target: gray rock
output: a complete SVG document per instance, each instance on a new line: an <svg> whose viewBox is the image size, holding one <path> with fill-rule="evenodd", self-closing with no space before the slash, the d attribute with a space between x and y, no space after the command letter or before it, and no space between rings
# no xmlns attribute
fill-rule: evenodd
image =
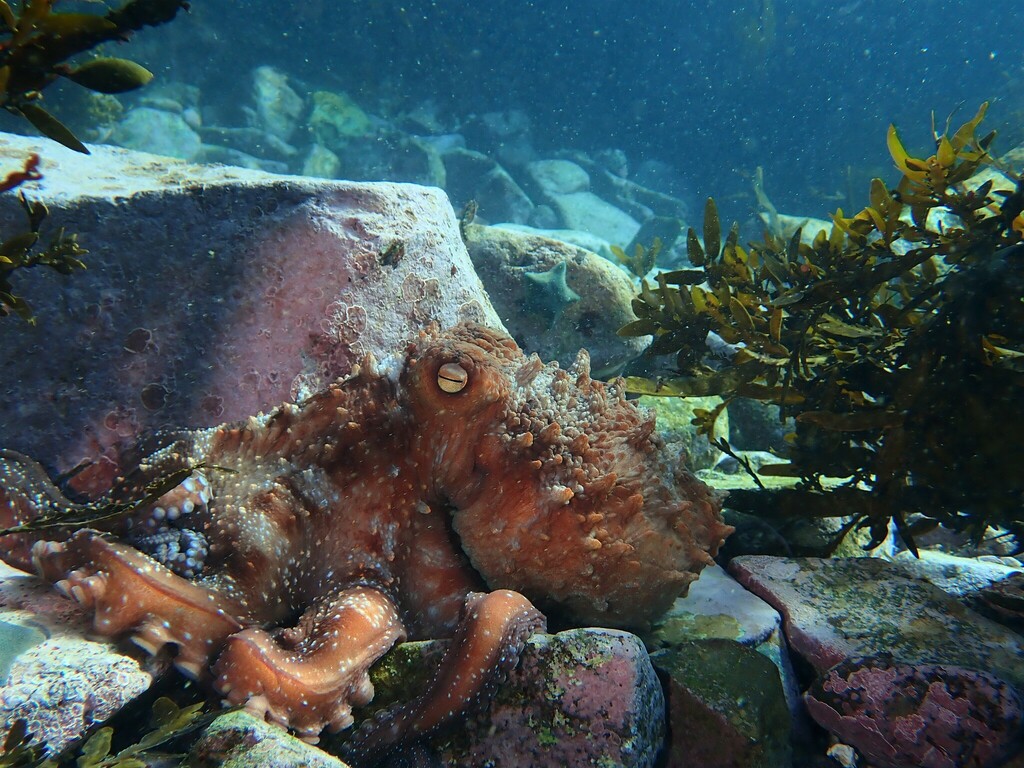
<svg viewBox="0 0 1024 768"><path fill-rule="evenodd" d="M192 160L197 158L201 150L202 144L199 134L189 125L181 114L147 107L140 107L129 111L114 129L110 137L110 142L126 148L183 160Z"/></svg>
<svg viewBox="0 0 1024 768"><path fill-rule="evenodd" d="M1016 573L1024 573L1024 568L1008 566L1000 562L975 558L962 557L932 550L919 550L919 557L908 551L902 551L895 556L894 564L909 576L927 581L950 595L960 598L968 598L968 605L972 605L970 600L977 592L1004 580Z"/></svg>
<svg viewBox="0 0 1024 768"><path fill-rule="evenodd" d="M7 649L9 669L0 685L0 744L15 721L23 718L34 740L55 753L77 739L95 724L105 721L131 700L149 688L153 678L136 660L117 651L112 643L87 641L88 621L76 604L64 598L38 579L0 562L0 622L9 629L3 632L6 643L14 642L9 627L20 627L19 647Z"/></svg>
<svg viewBox="0 0 1024 768"><path fill-rule="evenodd" d="M640 228L640 223L627 213L590 192L576 192L552 196L552 203L567 228L589 232L613 244L625 247L633 240Z"/></svg>
<svg viewBox="0 0 1024 768"><path fill-rule="evenodd" d="M346 768L347 764L323 751L292 736L279 727L266 723L241 710L216 718L189 752L189 764L222 768Z"/></svg>
<svg viewBox="0 0 1024 768"><path fill-rule="evenodd" d="M502 222L492 226L497 228L558 241L568 245L575 246L596 254L614 263L618 263L611 250L609 242L594 234L579 230L560 229L556 227L546 228L537 226L518 224L511 222ZM558 214L551 210L551 218L557 224ZM549 207L539 205L536 210Z"/></svg>
<svg viewBox="0 0 1024 768"><path fill-rule="evenodd" d="M651 638L652 644L657 648L671 646L680 642L716 638L729 639L751 647L756 647L767 641L781 626L781 615L771 606L742 587L718 565L712 565L702 571L699 579L691 585L685 598L677 598L671 609L656 622Z"/></svg>
<svg viewBox="0 0 1024 768"><path fill-rule="evenodd" d="M315 142L310 148L304 160L301 175L310 177L323 178L337 178L340 171L340 160L334 152Z"/></svg>
<svg viewBox="0 0 1024 768"><path fill-rule="evenodd" d="M289 170L285 162L263 159L229 147L208 144L203 146L195 159L203 163L218 163L253 170L257 170L272 173L285 173Z"/></svg>
<svg viewBox="0 0 1024 768"><path fill-rule="evenodd" d="M446 184L446 170L440 154L432 145L413 136L394 132L387 132L377 136L352 138L341 147L334 148L340 160L339 174L345 178L357 180L381 180L419 184L444 188Z"/></svg>
<svg viewBox="0 0 1024 768"><path fill-rule="evenodd" d="M534 161L528 164L525 169L529 177L545 196L550 196L580 192L589 191L590 185L589 176L585 170L577 164L567 160L552 159Z"/></svg>
<svg viewBox="0 0 1024 768"><path fill-rule="evenodd" d="M446 190L455 207L460 209L471 200L476 201L478 208L477 215L485 221L503 221L523 223L531 218L535 205L505 169L492 159L481 153L466 149L455 148L442 155L446 173Z"/></svg>
<svg viewBox="0 0 1024 768"><path fill-rule="evenodd" d="M298 126L300 118L305 110L304 100L289 86L287 75L270 66L259 66L252 71L252 90L258 127L285 142L289 141Z"/></svg>
<svg viewBox="0 0 1024 768"><path fill-rule="evenodd" d="M198 129L205 143L218 145L261 158L268 158L285 161L298 155L298 149L272 134L255 127L239 127L209 126Z"/></svg>
<svg viewBox="0 0 1024 768"><path fill-rule="evenodd" d="M635 289L625 273L593 253L561 242L490 227L471 225L467 230L467 246L476 269L488 289L496 308L512 335L527 352L536 352L544 360L556 359L564 366L572 363L581 347L589 351L595 377L612 375L643 351L646 339L618 337L616 330L634 319L630 305ZM565 284L560 287L558 275Z"/></svg>

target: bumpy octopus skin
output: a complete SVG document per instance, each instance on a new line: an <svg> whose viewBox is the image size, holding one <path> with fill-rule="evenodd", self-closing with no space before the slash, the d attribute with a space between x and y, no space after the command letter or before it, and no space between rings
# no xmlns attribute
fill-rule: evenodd
<svg viewBox="0 0 1024 768"><path fill-rule="evenodd" d="M63 540L34 542L25 533L6 537L5 558L19 566L30 561L43 576L93 612L95 632L108 637L128 636L151 654L171 644L180 670L211 685L227 703L240 704L308 739L352 724L351 707L367 703L374 693L366 671L389 647L405 638L453 638L436 681L422 697L366 722L354 738L354 751L370 764L395 744L408 741L459 714L513 666L528 635L546 626L538 607L579 625L641 627L683 594L731 530L720 521L720 499L667 452L654 433L654 418L626 401L620 384L593 382L585 352L567 371L524 355L508 336L480 325L463 325L444 332L425 331L392 372L378 372L372 364L300 404L288 404L246 423L187 433L146 459L137 473L143 482L201 462L202 468L151 506L103 530L78 530ZM0 526L14 525L68 503L32 463L7 451L0 454Z"/></svg>

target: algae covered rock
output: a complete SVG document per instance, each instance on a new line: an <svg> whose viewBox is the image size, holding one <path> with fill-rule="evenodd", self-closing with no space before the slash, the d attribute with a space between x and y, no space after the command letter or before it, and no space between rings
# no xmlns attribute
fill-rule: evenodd
<svg viewBox="0 0 1024 768"><path fill-rule="evenodd" d="M448 730L431 736L426 740L442 765L465 768L487 765L496 768L562 768L580 765L597 765L609 768L653 768L665 734L665 702L661 686L642 643L635 635L617 630L577 629L550 635L535 635L527 642L520 661L489 705L470 715L455 732ZM370 672L376 693L372 708L412 699L427 684L446 647L446 641L403 643L391 651ZM338 745L327 742L332 751Z"/></svg>
<svg viewBox="0 0 1024 768"><path fill-rule="evenodd" d="M723 455L721 451L710 443L708 436L697 434L697 428L693 423L695 409L712 410L723 402L718 396L681 398L667 397L643 396L639 400L640 404L657 412L657 432L669 443L685 454L687 467L692 471L711 468L716 464ZM715 422L714 439L729 439L729 421L727 412L723 412Z"/></svg>
<svg viewBox="0 0 1024 768"><path fill-rule="evenodd" d="M373 124L368 114L353 100L347 94L322 91L317 91L312 94L312 107L308 123L309 130L317 143L335 151L353 139L366 136L374 132Z"/></svg>
<svg viewBox="0 0 1024 768"><path fill-rule="evenodd" d="M624 338L617 335L617 330L634 319L631 307L634 290L633 284L623 271L591 252L556 240L494 228L471 225L465 228L467 247L474 265L506 327L526 352L539 354L542 359L557 359L562 366L571 365L581 347L590 352L592 368L596 377L614 375L629 361L639 356L646 345L644 337Z"/></svg>
<svg viewBox="0 0 1024 768"><path fill-rule="evenodd" d="M777 669L768 658L737 642L718 638L682 643L670 649L656 652L651 659L657 668L668 677L670 743L667 768L698 766L704 768L785 768L791 764L790 717Z"/></svg>

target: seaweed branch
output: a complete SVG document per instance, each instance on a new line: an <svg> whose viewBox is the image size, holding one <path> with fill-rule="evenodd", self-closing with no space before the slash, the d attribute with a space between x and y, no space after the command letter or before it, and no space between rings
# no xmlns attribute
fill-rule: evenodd
<svg viewBox="0 0 1024 768"><path fill-rule="evenodd" d="M751 398L778 405L782 416L796 419L788 462L759 469L759 473L799 478L794 490L754 492L771 496L771 506L794 515L854 516L855 526L869 529L875 545L893 524L912 550L916 533L939 524L980 538L989 524L1024 530L1024 479L1018 469L1024 457L1017 437L1024 429L1024 410L1017 407L1024 390L1024 184L1012 170L1004 169L1015 188L1000 190L976 174L994 161L988 151L996 134L977 135L988 105L984 103L973 117L954 131L934 132L935 154L920 158L908 152L893 125L887 132L887 145L900 179L893 189L877 178L870 183L869 204L851 217L838 208L830 225L806 239L799 229L786 241L771 231L742 247L735 224L723 241L717 208L711 199L705 209L703 243L692 228L688 234L689 256L699 269L659 274L653 286L644 279L633 305L638 320L620 329L620 335L655 335L649 354L675 356L677 376L665 379L626 378L631 391L667 396L716 395ZM720 411L696 413L695 424L710 435ZM763 506L750 495L732 494L730 505ZM705 339L717 339L718 360L711 364ZM840 488L824 492L822 478L839 478Z"/></svg>

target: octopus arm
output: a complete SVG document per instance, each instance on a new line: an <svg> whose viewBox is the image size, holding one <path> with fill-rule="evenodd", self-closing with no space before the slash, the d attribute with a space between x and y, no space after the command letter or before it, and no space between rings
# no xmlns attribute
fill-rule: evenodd
<svg viewBox="0 0 1024 768"><path fill-rule="evenodd" d="M384 711L362 724L347 746L346 758L358 766L373 766L382 761L396 745L406 744L452 721L479 701L491 695L516 664L527 640L532 634L546 631L545 618L524 596L515 591L501 589L488 593L472 593L467 596L461 621L432 683L422 695L412 701Z"/></svg>
<svg viewBox="0 0 1024 768"><path fill-rule="evenodd" d="M258 717L267 719L294 730L301 737L313 743L324 728L336 733L352 724L351 707L364 705L372 699L374 689L366 672L374 662L406 635L391 597L378 589L361 586L341 589L317 600L304 613L295 627L274 635L253 626L228 637L225 649L214 665L215 685L227 704L242 705Z"/></svg>
<svg viewBox="0 0 1024 768"><path fill-rule="evenodd" d="M185 580L147 556L128 546L109 540L98 532L86 529L77 532L66 542L38 542L32 550L36 570L65 594L93 612L93 629L105 638L129 634L135 643L153 655L166 645L176 645L178 650L173 663L192 678L205 678L208 661L223 645L225 638L243 628L239 618L245 613L242 606L229 598Z"/></svg>

